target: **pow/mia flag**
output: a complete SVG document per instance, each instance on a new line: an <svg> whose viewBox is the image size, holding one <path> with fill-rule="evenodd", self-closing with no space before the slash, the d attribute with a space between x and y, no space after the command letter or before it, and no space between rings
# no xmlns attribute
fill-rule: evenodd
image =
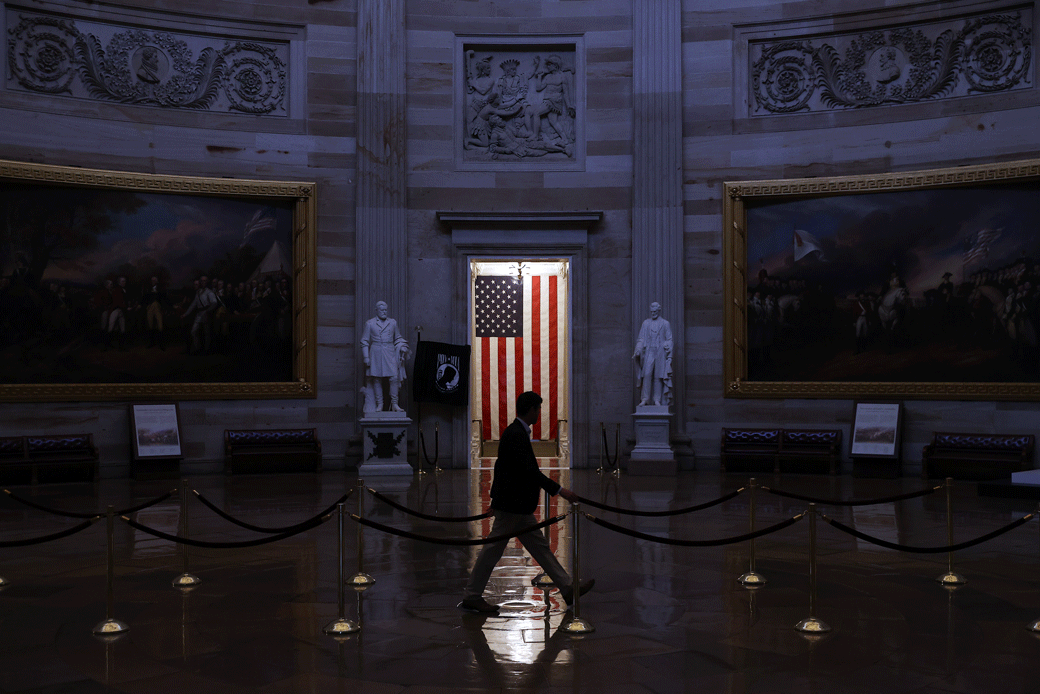
<svg viewBox="0 0 1040 694"><path fill-rule="evenodd" d="M470 346L426 341L420 341L417 346L413 374L413 398L415 402L430 402L458 406L466 406L468 402L469 380Z"/></svg>

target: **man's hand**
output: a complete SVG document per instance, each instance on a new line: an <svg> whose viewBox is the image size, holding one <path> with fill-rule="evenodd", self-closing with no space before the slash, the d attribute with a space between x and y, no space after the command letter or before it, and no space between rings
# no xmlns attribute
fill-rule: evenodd
<svg viewBox="0 0 1040 694"><path fill-rule="evenodd" d="M578 503L580 499L579 496L569 489L561 487L559 494L568 501L572 503Z"/></svg>

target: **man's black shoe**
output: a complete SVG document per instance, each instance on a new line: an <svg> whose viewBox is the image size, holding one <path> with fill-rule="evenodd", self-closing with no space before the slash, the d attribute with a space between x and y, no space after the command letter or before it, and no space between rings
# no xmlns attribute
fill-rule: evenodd
<svg viewBox="0 0 1040 694"><path fill-rule="evenodd" d="M572 606L574 597L572 585L567 587L560 589L560 594L568 606ZM579 595L584 595L594 587L595 583L595 579L588 579L580 582Z"/></svg>
<svg viewBox="0 0 1040 694"><path fill-rule="evenodd" d="M460 608L471 612L492 614L499 612L499 606L488 603L483 597L468 597L463 599L459 606Z"/></svg>

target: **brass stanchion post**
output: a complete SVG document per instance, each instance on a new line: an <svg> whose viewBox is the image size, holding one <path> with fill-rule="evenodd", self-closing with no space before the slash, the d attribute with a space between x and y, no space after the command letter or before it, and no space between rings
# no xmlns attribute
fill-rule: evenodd
<svg viewBox="0 0 1040 694"><path fill-rule="evenodd" d="M599 466L597 469L597 473L601 475L605 472L604 466L605 448L606 435L605 424L601 421L601 439L599 461Z"/></svg>
<svg viewBox="0 0 1040 694"><path fill-rule="evenodd" d="M572 504L571 514L574 520L573 536L574 536L572 563L572 582L571 586L573 601L573 608L574 618L562 627L565 632L574 635L588 634L595 630L593 626L580 617L580 521L580 504Z"/></svg>
<svg viewBox="0 0 1040 694"><path fill-rule="evenodd" d="M937 578L938 582L945 586L957 586L965 584L967 582L965 578L954 571L954 554L952 550L948 554L948 566L946 572ZM952 490L953 479L948 477L946 480L946 502L947 524L947 544L952 546L953 542Z"/></svg>
<svg viewBox="0 0 1040 694"><path fill-rule="evenodd" d="M357 573L348 581L354 586L369 586L375 583L375 579L363 571L363 565L364 545L363 524L357 523ZM363 504L364 484L363 480L359 478L357 482L358 501L357 514L359 518L363 517Z"/></svg>
<svg viewBox="0 0 1040 694"><path fill-rule="evenodd" d="M616 463L614 471L612 473L615 477L619 478L621 474L620 463L620 435L621 423L616 423L615 442L615 453Z"/></svg>
<svg viewBox="0 0 1040 694"><path fill-rule="evenodd" d="M187 591L195 588L201 583L201 579L189 572L189 550L186 544L181 543L180 547L183 563L183 573L172 580L172 584L175 588ZM187 507L188 480L183 478L181 488L181 506L180 510L181 520L181 536L187 539L189 532L188 514Z"/></svg>
<svg viewBox="0 0 1040 694"><path fill-rule="evenodd" d="M107 586L106 619L94 627L93 634L101 636L113 636L122 634L129 630L129 626L125 623L117 620L112 617L114 601L114 516L113 506L109 504L107 512Z"/></svg>
<svg viewBox="0 0 1040 694"><path fill-rule="evenodd" d="M1031 623L1028 628L1035 633L1040 633L1040 618ZM1040 505L1038 505L1037 512L1039 518L1040 516ZM1038 523L1038 529L1040 529L1040 523Z"/></svg>
<svg viewBox="0 0 1040 694"><path fill-rule="evenodd" d="M344 577L344 531L345 515L344 508L345 504L341 502L338 506L338 578L337 582L338 594L338 618L324 627L323 631L326 635L335 636L342 636L360 631L360 625L345 618Z"/></svg>
<svg viewBox="0 0 1040 694"><path fill-rule="evenodd" d="M543 595L548 610L549 598L549 591L554 585L551 578L544 571L535 576L531 583L535 587L544 591ZM544 510L543 519L548 519L550 511L550 501L551 497L548 491L544 491ZM550 530L551 526L544 527L544 534L547 541L550 539Z"/></svg>
<svg viewBox="0 0 1040 694"><path fill-rule="evenodd" d="M739 582L746 588L758 588L765 584L767 580L764 576L757 572L755 566L755 538L749 539L749 570L738 578ZM756 508L755 491L757 484L755 478L750 478L749 483L749 496L750 500L749 505L749 524L750 532L755 532L755 514Z"/></svg>
<svg viewBox="0 0 1040 694"><path fill-rule="evenodd" d="M816 617L817 570L816 561L816 510L814 502L809 504L810 525L809 529L810 553L809 575L810 579L810 600L809 617L799 622L794 628L801 632L811 634L818 634L831 631L831 627Z"/></svg>

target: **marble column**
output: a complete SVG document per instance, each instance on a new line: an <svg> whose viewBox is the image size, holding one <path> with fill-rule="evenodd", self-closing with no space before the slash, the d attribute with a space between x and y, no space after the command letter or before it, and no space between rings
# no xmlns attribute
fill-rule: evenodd
<svg viewBox="0 0 1040 694"><path fill-rule="evenodd" d="M404 0L359 0L357 14L357 134L355 323L359 340L361 326L374 315L376 302L382 300L388 303L390 314L396 318L403 334L414 350L415 339L408 308L406 148L406 49ZM358 389L363 385L364 369L359 348L355 345ZM358 393L358 411L361 412L361 397Z"/></svg>
<svg viewBox="0 0 1040 694"><path fill-rule="evenodd" d="M684 347L685 343L683 250L681 9L680 0L642 0L633 3L633 99L634 121L633 145L632 278L632 345L643 320L648 317L651 301L661 303L663 317L670 321L673 337L673 433L683 431L685 418Z"/></svg>

